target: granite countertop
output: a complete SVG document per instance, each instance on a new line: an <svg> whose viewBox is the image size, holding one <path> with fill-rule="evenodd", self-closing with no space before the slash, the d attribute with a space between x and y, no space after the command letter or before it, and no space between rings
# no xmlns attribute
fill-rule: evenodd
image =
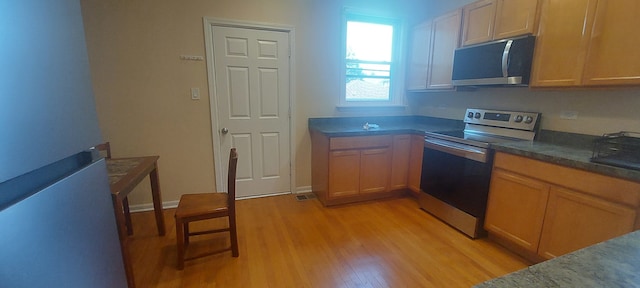
<svg viewBox="0 0 640 288"><path fill-rule="evenodd" d="M494 150L527 157L564 166L580 169L614 177L640 182L640 171L591 162L593 147L593 141L598 138L597 136L560 132L547 130L543 130L538 133L537 140L532 142L528 141L522 141L498 143L490 145Z"/></svg>
<svg viewBox="0 0 640 288"><path fill-rule="evenodd" d="M640 231L636 231L556 258L555 258L480 284L473 287L479 288L500 287L516 288L521 287L626 287L640 287L640 274L638 270L640 266Z"/></svg>
<svg viewBox="0 0 640 288"><path fill-rule="evenodd" d="M310 118L308 122L309 129L323 133L329 137L360 136L390 134L424 134L424 132L459 130L464 129L464 124L461 120L456 120L437 118L422 116L378 116L376 117L350 117L328 118ZM365 123L380 125L379 128L371 128L366 131L363 127Z"/></svg>
<svg viewBox="0 0 640 288"><path fill-rule="evenodd" d="M614 177L640 182L640 171L601 164L591 162L593 142L598 136L587 135L545 130L541 130L535 141L520 141L496 143L490 145L494 150L527 157L568 167L580 169ZM308 122L309 129L320 132L330 137L359 136L391 134L423 134L427 132L458 130L464 129L464 121L421 116L376 116L374 117L344 117L322 118L310 118ZM379 128L362 129L365 123L378 124Z"/></svg>

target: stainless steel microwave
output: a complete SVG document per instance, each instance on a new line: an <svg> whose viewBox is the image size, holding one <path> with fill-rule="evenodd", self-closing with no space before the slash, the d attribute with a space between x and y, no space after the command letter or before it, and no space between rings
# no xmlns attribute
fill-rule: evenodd
<svg viewBox="0 0 640 288"><path fill-rule="evenodd" d="M535 40L535 36L525 36L516 38L500 40L456 49L454 55L452 82L454 86L506 85L528 85L533 55Z"/></svg>

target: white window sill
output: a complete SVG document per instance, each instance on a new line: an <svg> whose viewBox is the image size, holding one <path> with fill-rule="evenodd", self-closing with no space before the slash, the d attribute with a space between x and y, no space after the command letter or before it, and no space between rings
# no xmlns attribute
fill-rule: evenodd
<svg viewBox="0 0 640 288"><path fill-rule="evenodd" d="M378 111L383 110L391 110L395 111L406 110L408 106L404 105L383 105L377 106L369 105L355 106L357 105L341 106L339 105L335 107L339 111L353 111L374 110Z"/></svg>

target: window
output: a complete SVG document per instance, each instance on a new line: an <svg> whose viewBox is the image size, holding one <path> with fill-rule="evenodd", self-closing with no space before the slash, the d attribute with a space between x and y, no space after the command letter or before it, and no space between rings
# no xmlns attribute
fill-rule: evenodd
<svg viewBox="0 0 640 288"><path fill-rule="evenodd" d="M398 75L400 27L397 20L386 18L367 16L345 13L344 27L345 31L344 47L344 64L343 68L344 74L344 83L340 105L345 106L384 106L401 105L403 92L397 80Z"/></svg>

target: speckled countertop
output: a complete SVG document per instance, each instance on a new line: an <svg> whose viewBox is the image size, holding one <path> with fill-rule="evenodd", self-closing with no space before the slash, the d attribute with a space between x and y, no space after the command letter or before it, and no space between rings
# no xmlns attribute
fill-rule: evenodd
<svg viewBox="0 0 640 288"><path fill-rule="evenodd" d="M539 131L539 133L536 141L508 142L490 145L495 150L523 156L560 165L576 168L614 177L640 182L640 171L601 164L591 162L593 147L593 141L598 137L587 135L577 134L545 130Z"/></svg>
<svg viewBox="0 0 640 288"><path fill-rule="evenodd" d="M640 171L601 164L591 162L593 143L597 136L570 133L545 130L541 130L536 140L532 142L528 141L505 142L491 145L494 150L523 156L551 163L598 173L609 176L640 182ZM463 129L464 125L463 121L421 116L383 116L381 117L346 117L324 118L310 118L308 122L310 130L318 131L330 137L357 136L388 134L421 134L425 132L456 130ZM364 123L378 124L380 128L374 128L367 130L363 129Z"/></svg>
<svg viewBox="0 0 640 288"><path fill-rule="evenodd" d="M330 137L357 136L377 135L386 134L422 134L428 131L441 131L458 130L464 128L464 124L461 120L456 120L419 116L379 116L375 117L347 117L325 118L309 118L308 123L309 129L320 132ZM379 128L371 128L366 131L363 127L366 123L379 125Z"/></svg>
<svg viewBox="0 0 640 288"><path fill-rule="evenodd" d="M477 288L503 287L507 288L530 287L614 287L640 287L640 230L564 255L497 278L493 279L475 286Z"/></svg>

